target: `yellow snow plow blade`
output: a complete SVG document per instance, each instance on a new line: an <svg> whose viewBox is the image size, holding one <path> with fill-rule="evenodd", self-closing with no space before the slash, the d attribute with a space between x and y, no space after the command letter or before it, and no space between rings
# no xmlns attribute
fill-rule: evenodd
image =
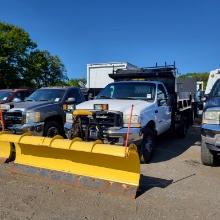
<svg viewBox="0 0 220 220"><path fill-rule="evenodd" d="M13 151L14 153L14 148L11 142L7 141L10 139L7 139L4 141L4 138L2 142L1 137L5 135L6 135L9 137L7 138L11 138L8 136L10 134L6 132L0 132L0 163L5 163L6 161L10 161L9 160L12 156Z"/></svg>
<svg viewBox="0 0 220 220"><path fill-rule="evenodd" d="M22 135L2 134L0 137L0 142L9 143L7 144L13 143L15 147L16 155L14 163L28 166L72 174L89 178L107 181L111 183L110 185L117 183L121 184L125 189L129 189L129 187L133 187L137 190L139 185L140 173L140 164L138 154L135 145L130 145L127 151L126 151L124 146L119 146L107 144L103 144L101 141L89 142L84 142L79 137L71 141L58 136L53 138L29 136L30 135ZM78 179L78 181L82 179Z"/></svg>
<svg viewBox="0 0 220 220"><path fill-rule="evenodd" d="M6 142L4 142L0 141L0 163L3 163L9 159L11 151L11 147L10 143Z"/></svg>

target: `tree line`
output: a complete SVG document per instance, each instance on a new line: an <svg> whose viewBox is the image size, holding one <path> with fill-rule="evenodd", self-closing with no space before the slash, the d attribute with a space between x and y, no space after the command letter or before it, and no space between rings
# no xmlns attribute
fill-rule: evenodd
<svg viewBox="0 0 220 220"><path fill-rule="evenodd" d="M207 72L195 72L193 73L187 73L179 76L179 78L185 79L186 78L193 78L197 80L198 81L203 81L204 83L204 88L206 88L207 83L209 75L209 73Z"/></svg>
<svg viewBox="0 0 220 220"><path fill-rule="evenodd" d="M58 56L51 55L48 50L40 50L37 45L37 43L32 40L27 32L21 28L13 25L0 22L0 89L7 88L12 88L27 87L36 88L44 86L52 86L66 83L68 79L64 65Z"/></svg>

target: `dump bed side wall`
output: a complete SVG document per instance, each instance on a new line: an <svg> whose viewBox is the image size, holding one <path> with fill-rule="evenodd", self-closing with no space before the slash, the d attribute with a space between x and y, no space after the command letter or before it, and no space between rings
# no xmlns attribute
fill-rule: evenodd
<svg viewBox="0 0 220 220"><path fill-rule="evenodd" d="M187 99L191 96L193 98L195 97L196 93L196 84L197 80L192 78L188 78L184 79L177 78L176 83L177 91L177 95L179 99Z"/></svg>

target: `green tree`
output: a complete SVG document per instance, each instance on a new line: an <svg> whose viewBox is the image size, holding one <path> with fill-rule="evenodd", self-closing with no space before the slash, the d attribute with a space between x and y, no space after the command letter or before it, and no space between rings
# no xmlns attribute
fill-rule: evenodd
<svg viewBox="0 0 220 220"><path fill-rule="evenodd" d="M21 82L20 76L24 69L23 68L23 62L27 57L29 53L29 51L35 49L37 45L30 38L27 32L26 32L22 29L15 26L3 23L0 23L0 88L9 88L14 86L15 85L20 86Z"/></svg>
<svg viewBox="0 0 220 220"><path fill-rule="evenodd" d="M84 84L86 84L86 79L84 78L81 78L77 79L70 79L67 83L67 85L72 86L80 87L79 83L82 82Z"/></svg>
<svg viewBox="0 0 220 220"><path fill-rule="evenodd" d="M27 60L26 61L24 66L26 66L27 71L25 71L22 77L26 84L27 85L29 84L30 86L34 85L38 87L52 86L65 84L68 78L67 79L66 72L64 66L60 60L58 56L53 56L47 51L41 51L38 50L31 52Z"/></svg>
<svg viewBox="0 0 220 220"><path fill-rule="evenodd" d="M56 85L61 83L67 80L66 72L64 66L59 58L59 57L50 55L49 51L41 51L37 49L37 44L30 38L29 34L22 29L13 25L8 24L0 22L0 89L5 88L12 88L24 86L32 87L36 87Z"/></svg>
<svg viewBox="0 0 220 220"><path fill-rule="evenodd" d="M184 78L182 79L187 78L194 78L198 81L203 81L204 83L204 88L206 88L207 83L209 75L209 73L207 72L201 72L197 73L187 73L183 75L180 75L179 78Z"/></svg>

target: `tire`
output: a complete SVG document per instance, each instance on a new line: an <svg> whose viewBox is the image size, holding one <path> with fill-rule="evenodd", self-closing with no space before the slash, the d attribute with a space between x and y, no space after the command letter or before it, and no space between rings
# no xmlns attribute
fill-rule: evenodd
<svg viewBox="0 0 220 220"><path fill-rule="evenodd" d="M214 152L210 151L207 147L205 142L203 141L202 140L201 151L201 158L202 164L209 166L214 166L215 164L215 156Z"/></svg>
<svg viewBox="0 0 220 220"><path fill-rule="evenodd" d="M194 124L195 117L198 117L196 116L197 114L196 112L196 115L193 109L189 112L188 118L189 116L189 124L192 125Z"/></svg>
<svg viewBox="0 0 220 220"><path fill-rule="evenodd" d="M148 163L150 160L152 156L153 150L155 146L155 131L153 129L149 128L145 128L143 136L143 140L142 141L140 150L139 154L141 163Z"/></svg>
<svg viewBox="0 0 220 220"><path fill-rule="evenodd" d="M180 138L185 138L187 134L188 128L187 122L187 118L183 118L182 121L181 125L177 130L177 136Z"/></svg>
<svg viewBox="0 0 220 220"><path fill-rule="evenodd" d="M50 122L46 122L44 129L44 131L43 136L48 137L53 137L57 135L63 135L62 128L60 124L54 121L48 121Z"/></svg>

